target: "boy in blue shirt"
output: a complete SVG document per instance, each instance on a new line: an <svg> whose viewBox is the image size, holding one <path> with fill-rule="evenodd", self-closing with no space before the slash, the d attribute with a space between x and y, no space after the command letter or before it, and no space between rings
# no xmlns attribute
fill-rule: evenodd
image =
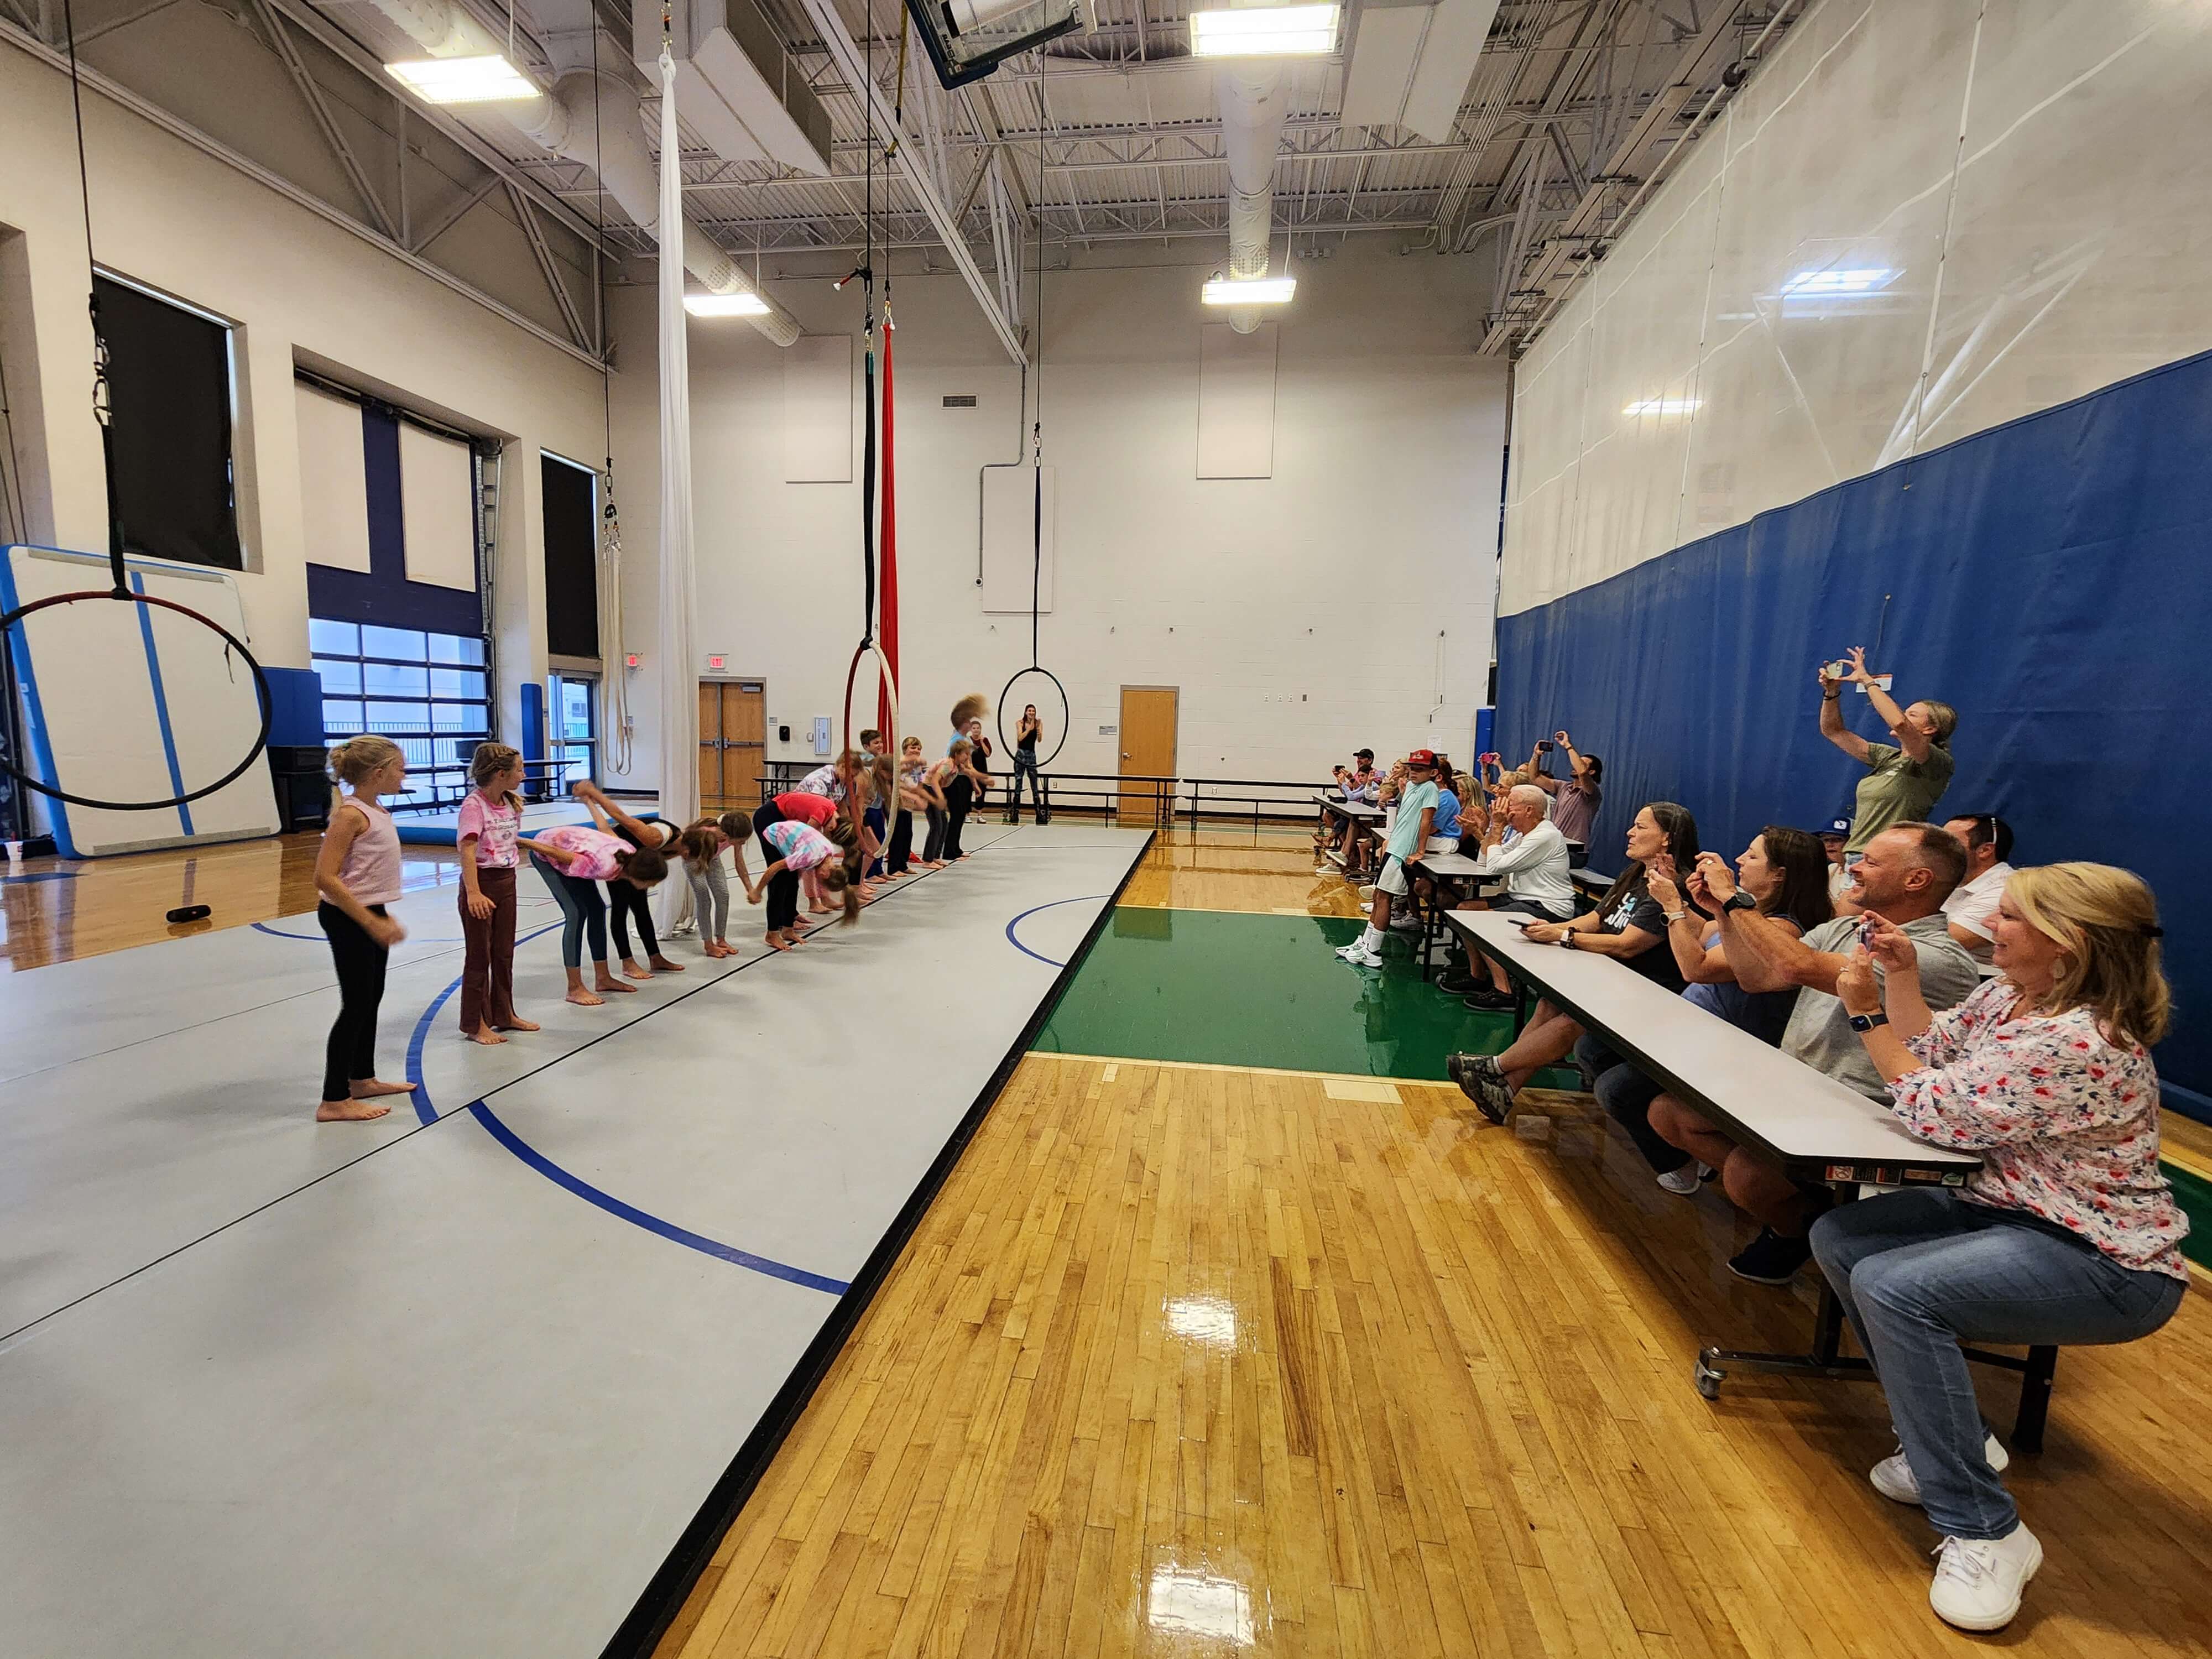
<svg viewBox="0 0 2212 1659"><path fill-rule="evenodd" d="M1339 957L1356 965L1378 968L1383 964L1378 950L1389 927L1392 898L1408 895L1410 886L1405 866L1425 849L1433 830L1439 795L1437 784L1437 758L1432 750L1419 749L1408 755L1406 763L1410 785L1399 802L1386 846L1386 857L1378 875L1369 922L1360 939L1337 951Z"/></svg>

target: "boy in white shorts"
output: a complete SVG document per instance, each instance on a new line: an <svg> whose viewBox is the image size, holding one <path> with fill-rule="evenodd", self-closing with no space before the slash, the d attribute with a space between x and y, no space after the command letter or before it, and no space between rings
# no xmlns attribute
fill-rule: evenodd
<svg viewBox="0 0 2212 1659"><path fill-rule="evenodd" d="M1376 878L1369 923L1361 938L1336 951L1341 958L1361 967L1382 967L1379 948L1388 931L1393 896L1406 896L1410 885L1405 866L1428 845L1438 801L1437 757L1431 749L1413 750L1405 760L1409 785L1400 799L1386 846L1386 857Z"/></svg>

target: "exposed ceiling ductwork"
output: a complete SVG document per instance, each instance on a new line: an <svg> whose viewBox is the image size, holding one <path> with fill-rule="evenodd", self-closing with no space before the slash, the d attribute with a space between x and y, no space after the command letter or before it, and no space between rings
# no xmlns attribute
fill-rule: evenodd
<svg viewBox="0 0 2212 1659"><path fill-rule="evenodd" d="M544 150L592 168L609 195L642 231L653 233L659 219L659 186L654 162L646 146L635 90L610 74L581 68L562 76L550 93L526 102L484 104ZM374 9L434 58L503 53L505 45L450 0L369 0ZM684 268L710 292L726 295L757 295L769 310L746 319L781 347L791 344L801 331L797 321L758 289L737 263L697 226L686 222L682 236Z"/></svg>
<svg viewBox="0 0 2212 1659"><path fill-rule="evenodd" d="M1289 105L1280 85L1280 70L1272 64L1246 60L1223 66L1216 75L1228 175L1229 278L1247 281L1267 275L1272 258L1273 175ZM1257 328L1261 314L1255 306L1236 306L1230 309L1229 323L1238 334L1249 334Z"/></svg>

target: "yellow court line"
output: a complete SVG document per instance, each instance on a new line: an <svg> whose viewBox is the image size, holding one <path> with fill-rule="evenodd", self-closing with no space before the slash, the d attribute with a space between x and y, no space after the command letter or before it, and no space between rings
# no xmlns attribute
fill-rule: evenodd
<svg viewBox="0 0 2212 1659"><path fill-rule="evenodd" d="M2212 1182L2212 1164L2193 1152L2179 1150L2169 1145L2161 1144L2159 1153L2160 1161L2170 1164L2203 1181Z"/></svg>
<svg viewBox="0 0 2212 1659"><path fill-rule="evenodd" d="M1031 1049L1026 1057L1109 1066L1145 1066L1171 1069L1287 1077L1322 1082L1334 1081L1351 1085L1381 1084L1457 1091L1455 1085L1446 1080L1316 1072L1283 1068L1118 1056L1113 1057Z"/></svg>
<svg viewBox="0 0 2212 1659"><path fill-rule="evenodd" d="M1152 908L1204 914L1224 914L1253 915L1297 915L1316 919L1358 921L1364 915L1340 915L1308 911L1294 911L1285 908L1272 908L1196 906L1125 900L1116 903L1115 908Z"/></svg>

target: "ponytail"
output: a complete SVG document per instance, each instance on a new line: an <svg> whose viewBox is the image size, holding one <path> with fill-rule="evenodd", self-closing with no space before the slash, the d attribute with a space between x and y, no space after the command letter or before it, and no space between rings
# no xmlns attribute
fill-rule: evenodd
<svg viewBox="0 0 2212 1659"><path fill-rule="evenodd" d="M355 788L392 762L404 758L403 752L390 738L373 734L357 736L329 750L327 765L331 777Z"/></svg>

